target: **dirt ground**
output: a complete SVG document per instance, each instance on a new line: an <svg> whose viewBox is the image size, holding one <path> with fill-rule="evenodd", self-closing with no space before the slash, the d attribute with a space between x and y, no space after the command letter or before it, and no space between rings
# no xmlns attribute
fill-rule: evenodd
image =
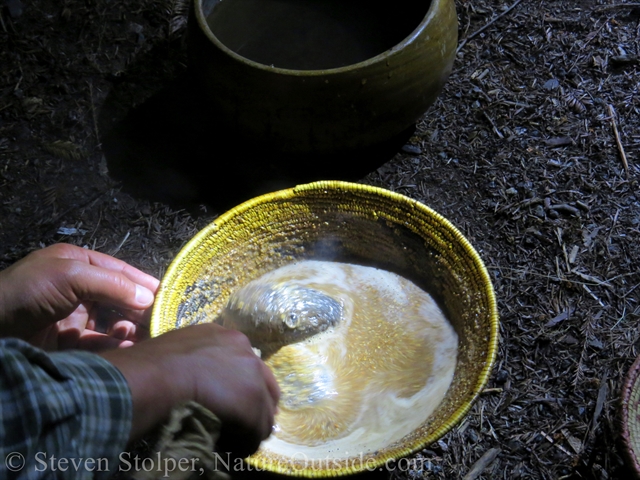
<svg viewBox="0 0 640 480"><path fill-rule="evenodd" d="M111 254L159 277L187 239L225 210L260 193L306 181L325 179L356 180L400 192L433 207L460 228L484 258L495 284L501 317L501 343L493 379L466 419L443 439L412 457L423 460L422 467L389 474L400 478L629 479L618 447L618 402L624 375L638 353L640 308L640 160L640 4L578 0L457 1L460 43L454 70L442 94L411 132L382 148L330 162L312 158L284 160L226 136L189 87L184 44L185 2L180 0L3 0L0 16L0 269L34 249L57 242L69 242ZM202 175L202 166L214 164L215 175ZM471 468L486 453L490 461Z"/></svg>

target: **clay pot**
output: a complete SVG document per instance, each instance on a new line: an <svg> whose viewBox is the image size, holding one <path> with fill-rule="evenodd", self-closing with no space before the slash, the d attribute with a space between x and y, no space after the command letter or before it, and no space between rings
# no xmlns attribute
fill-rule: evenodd
<svg viewBox="0 0 640 480"><path fill-rule="evenodd" d="M213 113L245 137L288 153L312 153L335 152L368 147L389 139L413 125L436 99L451 71L457 42L457 19L453 0L436 0L421 2L405 0L376 9L371 2L326 0L289 0L285 2L258 2L254 0L194 0L189 23L188 48L191 74L211 104ZM324 25L329 17L339 17L340 25ZM287 23L287 16L295 17L297 23Z"/></svg>

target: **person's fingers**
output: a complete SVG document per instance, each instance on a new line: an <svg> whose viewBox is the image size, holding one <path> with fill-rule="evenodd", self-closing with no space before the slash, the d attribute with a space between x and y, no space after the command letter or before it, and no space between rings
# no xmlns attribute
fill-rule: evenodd
<svg viewBox="0 0 640 480"><path fill-rule="evenodd" d="M123 340L104 334L87 330L86 330L78 337L75 348L83 350L97 352L119 348L125 348L134 345L134 343L128 340Z"/></svg>
<svg viewBox="0 0 640 480"><path fill-rule="evenodd" d="M95 327L86 327L99 332L117 336L122 335L120 322L129 322L129 324L122 324L135 329L131 334L135 335L136 339L141 340L149 337L149 327L151 312L151 308L144 310L133 310L118 308L112 305L98 305Z"/></svg>
<svg viewBox="0 0 640 480"><path fill-rule="evenodd" d="M36 252L36 254L48 256L56 258L65 258L73 260L77 260L94 266L121 273L133 282L144 287L154 293L156 292L159 285L159 280L154 277L139 270L123 261L102 253L68 244L56 244Z"/></svg>
<svg viewBox="0 0 640 480"><path fill-rule="evenodd" d="M252 377L252 384L244 387L242 397L236 399L234 405L237 409L232 409L224 414L219 415L222 421L222 426L219 441L220 450L231 453L233 457L243 458L252 454L259 448L261 442L270 436L274 422L274 414L275 406L269 394L264 392L268 389L261 378Z"/></svg>
<svg viewBox="0 0 640 480"><path fill-rule="evenodd" d="M272 411L274 416L277 412L279 399L281 393L280 388L275 377L273 373L267 365L263 361L262 365L263 369L263 373L265 380L266 385L269 392L273 401L273 407Z"/></svg>
<svg viewBox="0 0 640 480"><path fill-rule="evenodd" d="M113 257L93 251L87 250L89 260L92 265L107 269L121 272L123 274L133 282L146 288L155 294L160 283L158 279L137 269L126 263Z"/></svg>
<svg viewBox="0 0 640 480"><path fill-rule="evenodd" d="M120 320L111 324L106 332L106 334L114 338L122 340L128 340L132 342L140 341L139 334L139 330L146 330L144 329L139 329L138 325L128 320Z"/></svg>
<svg viewBox="0 0 640 480"><path fill-rule="evenodd" d="M228 410L221 415L222 427L220 440L221 446L234 455L240 458L251 454L257 450L261 442L271 434L279 393L279 389L272 373L260 358L256 356L245 336L235 331L228 331L225 335L225 340L237 348L238 355L232 366L235 379L228 381L237 383L236 397L229 400Z"/></svg>
<svg viewBox="0 0 640 480"><path fill-rule="evenodd" d="M176 330L139 343L129 349L112 350L101 354L119 368L127 380L132 393L134 409L134 419L130 439L136 439L160 420L165 418L171 407L189 400L197 401L217 415L223 424L219 443L222 449L240 457L253 453L259 446L260 442L271 434L279 391L271 372L253 351L247 337L238 331L228 330L216 324L202 324Z"/></svg>
<svg viewBox="0 0 640 480"><path fill-rule="evenodd" d="M98 309L94 303L81 303L76 310L66 318L49 327L44 329L30 339L31 343L44 349L51 351L55 350L78 349L97 351L113 348L130 346L148 336L148 329L120 317L107 322L97 322L96 318ZM102 323L105 329L99 331L96 327Z"/></svg>
<svg viewBox="0 0 640 480"><path fill-rule="evenodd" d="M59 333L63 338L62 348L72 348L76 345L82 349L80 341L83 335L90 335L84 332L93 332L105 335L117 340L118 342L103 343L113 347L120 346L119 342L125 342L130 345L148 337L148 328L123 317L120 313L109 309L105 315L102 308L93 303L87 311L87 304L83 303L68 317L57 323ZM131 313L137 311L125 311L132 317Z"/></svg>
<svg viewBox="0 0 640 480"><path fill-rule="evenodd" d="M46 351L59 351L73 349L77 349L98 352L118 348L128 347L134 345L133 341L126 339L116 338L106 334L88 330L81 330L73 328L67 328L62 331L59 330L59 324L55 324L40 331L28 340L31 344Z"/></svg>
<svg viewBox="0 0 640 480"><path fill-rule="evenodd" d="M60 289L70 289L79 301L95 301L106 304L111 304L121 308L136 310L142 310L151 306L154 300L154 293L142 285L136 283L122 273L114 270L110 270L81 262L77 261L64 266L63 278L60 282Z"/></svg>
<svg viewBox="0 0 640 480"><path fill-rule="evenodd" d="M129 340L147 337L146 330L159 282L154 278L115 258L68 244L57 244L34 252L0 272L0 335L29 339L62 319L56 330L64 333L64 344L72 346L85 329L105 332L118 321L111 321L105 329L101 331L97 317L82 308L84 304L94 307L96 303L110 305L124 313L123 319L142 325L139 329L121 324L115 328L115 334ZM43 331L37 341L54 349L56 342L51 342L52 331Z"/></svg>
<svg viewBox="0 0 640 480"><path fill-rule="evenodd" d="M93 304L89 302L87 303L81 303L70 315L47 328L46 330L57 336L56 342L49 342L44 350L61 350L77 348L78 341L82 334L93 321L95 309Z"/></svg>
<svg viewBox="0 0 640 480"><path fill-rule="evenodd" d="M153 309L149 308L142 310L137 310L119 308L113 305L101 306L101 318L106 324L110 325L120 320L127 320L138 325L148 331L152 310Z"/></svg>

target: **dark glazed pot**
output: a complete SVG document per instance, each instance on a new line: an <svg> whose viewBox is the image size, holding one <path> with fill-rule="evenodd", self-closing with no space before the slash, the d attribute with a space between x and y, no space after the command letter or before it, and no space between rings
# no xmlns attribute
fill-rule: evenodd
<svg viewBox="0 0 640 480"><path fill-rule="evenodd" d="M368 58L347 65L294 68L268 64L250 59L237 53L242 40L238 35L252 35L251 28L241 21L236 25L226 22L227 27L214 35L206 19L221 4L219 0L194 0L189 23L188 50L192 75L217 114L221 116L223 121L246 138L288 153L327 153L352 150L371 146L389 139L414 124L435 100L451 71L457 43L457 18L453 0L425 0L423 10L416 10L416 0L404 0L413 6L403 9L403 0L387 6L388 10L399 11L386 17L383 12L378 20L380 26L395 21L400 23L397 42ZM360 13L369 7L371 2L361 2ZM367 25L356 27L367 32ZM275 34L274 40L284 41ZM231 40L221 41L225 36Z"/></svg>

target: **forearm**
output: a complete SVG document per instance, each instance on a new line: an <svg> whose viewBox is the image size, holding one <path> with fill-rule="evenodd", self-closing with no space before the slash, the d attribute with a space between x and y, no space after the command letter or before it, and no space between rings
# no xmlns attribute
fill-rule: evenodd
<svg viewBox="0 0 640 480"><path fill-rule="evenodd" d="M119 371L108 362L94 354L78 351L48 354L18 339L0 339L0 382L2 435L0 459L12 452L21 453L26 464L22 471L29 478L52 476L52 465L46 462L52 458L66 459L67 471L60 469L54 474L64 478L107 477L117 469L119 453L124 450L129 436L132 414L130 393L126 381ZM8 466L0 462L0 471Z"/></svg>
<svg viewBox="0 0 640 480"><path fill-rule="evenodd" d="M178 329L138 343L132 347L107 351L100 354L120 370L129 383L133 401L132 440L168 418L173 408L189 400L199 403L218 417L222 423L221 441L238 456L246 456L256 451L261 441L271 433L275 411L279 396L279 388L272 373L260 358L256 356L246 336L237 331L229 330L212 323L207 323Z"/></svg>
<svg viewBox="0 0 640 480"><path fill-rule="evenodd" d="M139 346L105 351L99 354L117 368L122 374L128 383L131 394L133 414L129 442L137 439L154 427L168 418L173 407L190 399L190 396L180 392L179 386L181 379L163 367L162 356L159 352L150 352Z"/></svg>

